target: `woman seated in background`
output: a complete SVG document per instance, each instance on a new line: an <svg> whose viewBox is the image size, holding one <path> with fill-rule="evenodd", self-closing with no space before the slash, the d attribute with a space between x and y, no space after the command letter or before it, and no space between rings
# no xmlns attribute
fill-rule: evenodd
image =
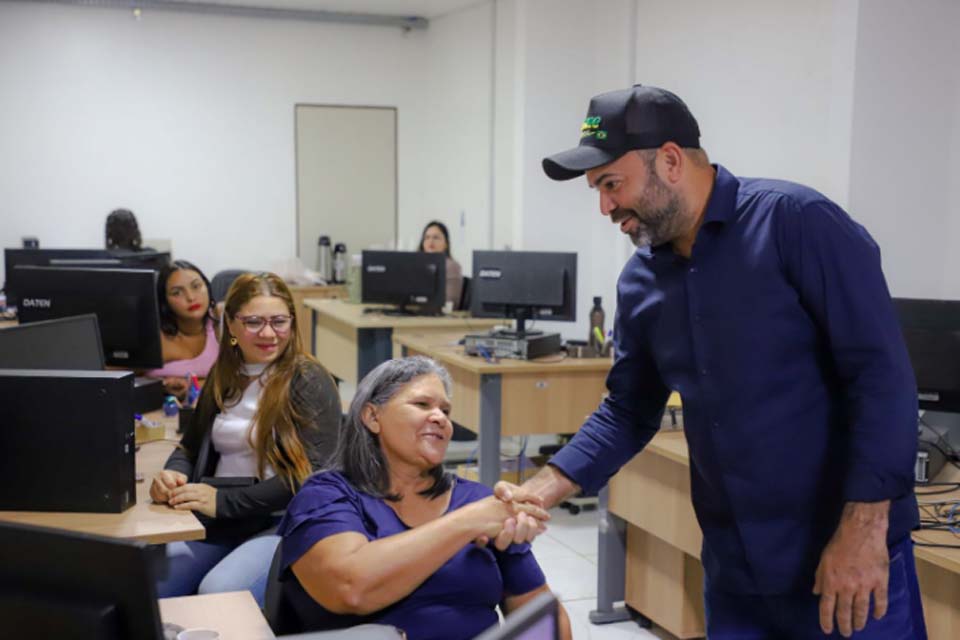
<svg viewBox="0 0 960 640"><path fill-rule="evenodd" d="M158 274L157 292L160 321L163 367L145 372L146 376L163 379L166 392L182 398L186 393L191 373L201 379L206 378L218 355L217 314L215 304L210 294L210 282L199 268L186 260L176 260L162 268Z"/></svg>
<svg viewBox="0 0 960 640"><path fill-rule="evenodd" d="M440 221L431 221L425 227L422 234L419 251L430 253L444 253L446 257L446 301L452 304L455 309L459 307L463 285L462 269L458 262L451 257L449 235L448 228Z"/></svg>
<svg viewBox="0 0 960 640"><path fill-rule="evenodd" d="M142 239L137 220L132 211L125 209L116 209L108 215L105 225L105 249L118 249L138 251L142 248Z"/></svg>
<svg viewBox="0 0 960 640"><path fill-rule="evenodd" d="M176 509L194 511L206 528L206 540L167 544L168 576L158 584L159 597L250 589L262 606L268 568L280 537L272 534L280 516L300 484L329 458L335 448L341 412L339 396L332 378L313 358L303 353L295 323L293 298L283 281L274 274L241 274L227 292L224 310L225 327L221 338L219 354L201 394L196 411L180 443L151 484L150 495L156 503L166 503Z"/></svg>
<svg viewBox="0 0 960 640"><path fill-rule="evenodd" d="M448 474L441 467L451 434L448 372L435 362L422 356L383 362L360 382L342 431L332 468L312 476L293 499L278 531L283 536L281 577L292 608L304 630L334 629L365 623L381 623L401 628L411 640L472 638L498 621L497 606L506 614L549 588L528 544L506 546L513 532L504 524L524 512L545 520L547 516L538 506L509 504L494 497L489 487ZM561 638L570 638L569 622L561 607ZM503 553L493 546L473 544L475 540L495 540L499 534Z"/></svg>

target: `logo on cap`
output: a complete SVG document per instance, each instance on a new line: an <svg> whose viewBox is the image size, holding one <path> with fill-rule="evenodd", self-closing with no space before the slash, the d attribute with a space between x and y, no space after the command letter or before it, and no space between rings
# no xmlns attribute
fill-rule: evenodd
<svg viewBox="0 0 960 640"><path fill-rule="evenodd" d="M603 140L607 138L607 132L599 128L602 118L598 116L594 116L592 117L586 117L581 127L581 139L584 138L593 136L599 140Z"/></svg>

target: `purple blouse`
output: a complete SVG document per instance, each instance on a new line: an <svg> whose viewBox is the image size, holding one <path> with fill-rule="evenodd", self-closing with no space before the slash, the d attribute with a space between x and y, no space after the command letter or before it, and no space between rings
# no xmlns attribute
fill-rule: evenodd
<svg viewBox="0 0 960 640"><path fill-rule="evenodd" d="M331 535L351 531L361 533L372 541L401 533L409 529L383 500L358 492L340 472L329 471L316 474L305 483L289 505L277 532L283 537L281 550L284 590L304 629L309 631L335 629L366 623L393 625L405 631L409 640L452 640L472 638L498 622L495 607L508 595L521 595L543 586L545 578L528 544L512 545L503 553L491 546L481 549L471 543L465 546L405 598L368 616L339 615L329 612L307 594L293 575L290 566L300 558L317 542ZM453 487L448 513L492 494L491 489L479 483L457 478Z"/></svg>

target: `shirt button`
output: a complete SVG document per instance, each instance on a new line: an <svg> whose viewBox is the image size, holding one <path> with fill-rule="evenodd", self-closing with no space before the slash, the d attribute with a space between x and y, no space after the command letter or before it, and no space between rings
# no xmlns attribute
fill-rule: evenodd
<svg viewBox="0 0 960 640"><path fill-rule="evenodd" d="M697 313L694 317L695 322L699 323L702 319L700 315L698 314Z"/></svg>
<svg viewBox="0 0 960 640"><path fill-rule="evenodd" d="M713 421L712 425L714 429L715 428L719 428L720 424L718 421Z"/></svg>
<svg viewBox="0 0 960 640"><path fill-rule="evenodd" d="M707 376L709 372L707 368L703 368L701 369L701 373L703 376Z"/></svg>
<svg viewBox="0 0 960 640"><path fill-rule="evenodd" d="M690 273L696 273L696 267L690 267L689 270Z"/></svg>

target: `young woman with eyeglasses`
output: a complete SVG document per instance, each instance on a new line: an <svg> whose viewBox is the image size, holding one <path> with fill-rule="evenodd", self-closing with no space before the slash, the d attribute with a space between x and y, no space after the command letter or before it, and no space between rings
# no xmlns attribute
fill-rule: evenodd
<svg viewBox="0 0 960 640"><path fill-rule="evenodd" d="M295 323L294 303L288 288L276 274L244 274L235 280L226 296L219 354L206 381L196 411L179 445L153 480L150 491L153 500L177 509L194 511L206 528L206 540L167 544L168 576L158 584L159 597L242 590L250 590L262 606L268 570L279 539L273 532L281 514L300 485L316 469L322 466L335 449L341 409L338 391L330 374L302 349Z"/></svg>

